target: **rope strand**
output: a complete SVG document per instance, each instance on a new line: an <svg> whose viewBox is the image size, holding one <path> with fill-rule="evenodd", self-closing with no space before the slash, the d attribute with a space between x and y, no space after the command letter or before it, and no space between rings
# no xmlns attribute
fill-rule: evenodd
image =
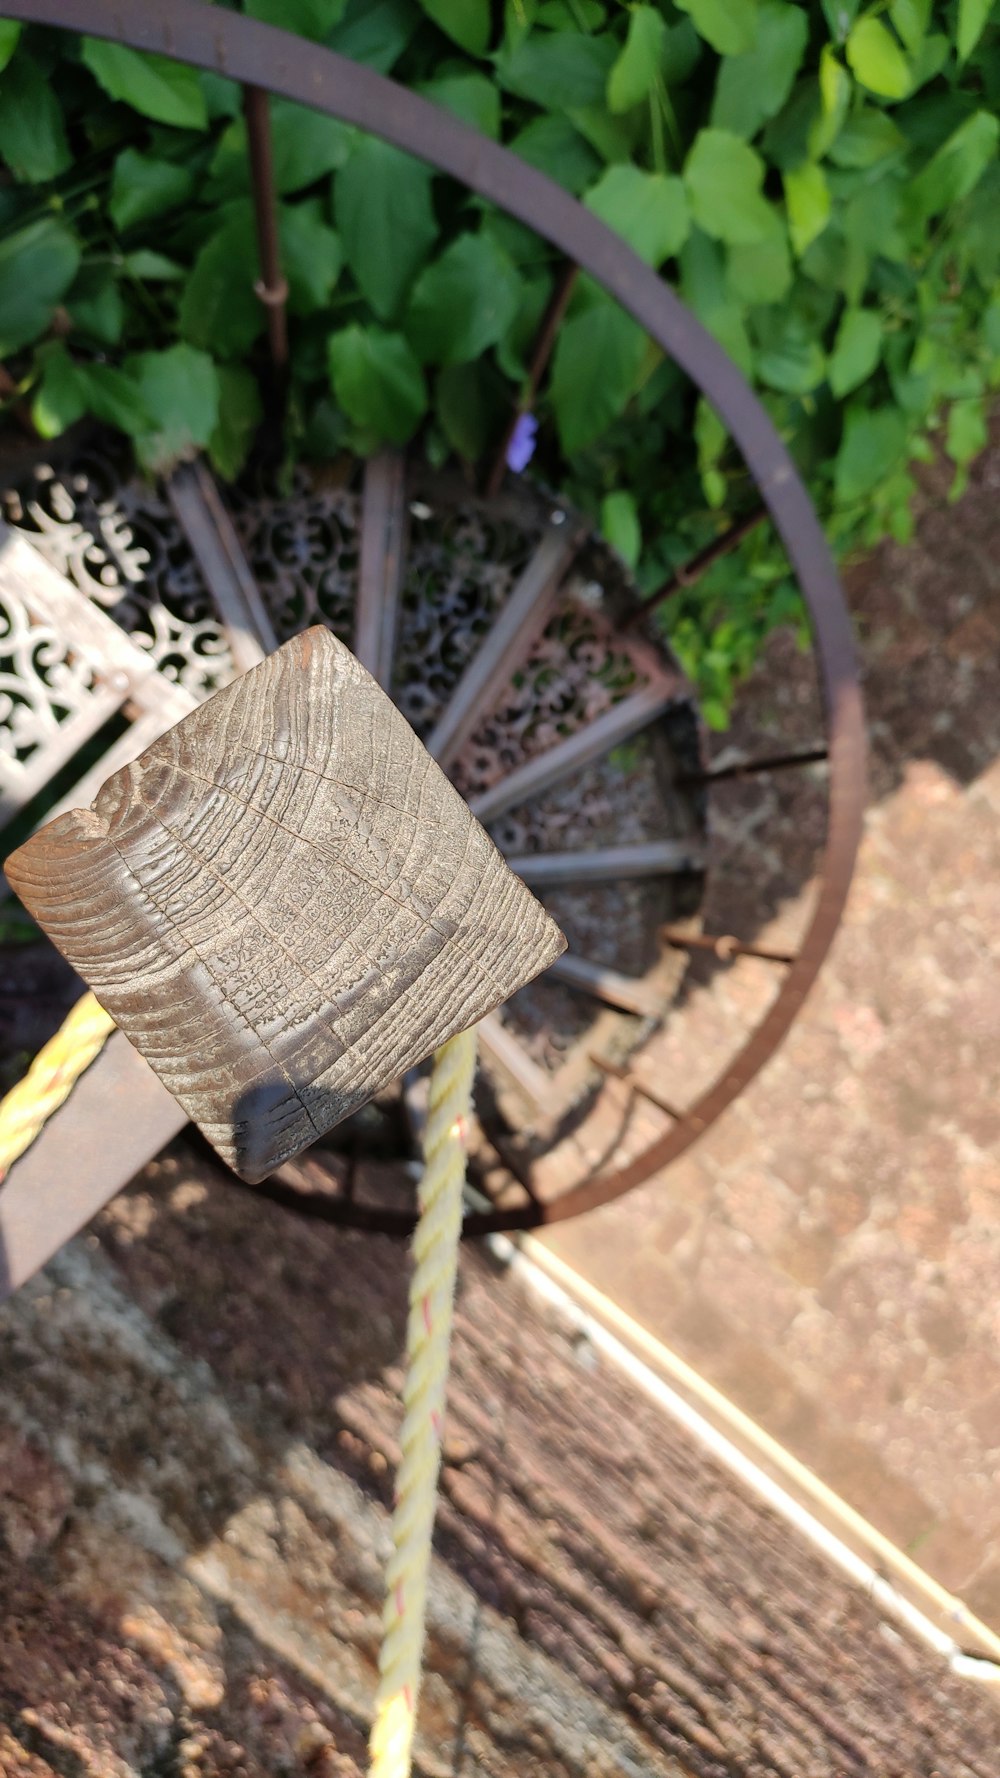
<svg viewBox="0 0 1000 1778"><path fill-rule="evenodd" d="M413 1242L414 1267L410 1285L401 1452L392 1525L393 1551L387 1570L379 1680L370 1740L370 1778L409 1778L423 1652L427 1590L437 1493L465 1172L464 1120L468 1117L476 1064L476 1032L468 1031L449 1040L435 1054L424 1148L425 1167L418 1191L419 1219Z"/></svg>
<svg viewBox="0 0 1000 1778"><path fill-rule="evenodd" d="M79 1077L97 1056L116 1025L92 994L88 991L73 1007L60 1029L36 1056L24 1078L0 1101L0 1183L4 1179L11 1165L31 1145L49 1117L62 1105Z"/></svg>

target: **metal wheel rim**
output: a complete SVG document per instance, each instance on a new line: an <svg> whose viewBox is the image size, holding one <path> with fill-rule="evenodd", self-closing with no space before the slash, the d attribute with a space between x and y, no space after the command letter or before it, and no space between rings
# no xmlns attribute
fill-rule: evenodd
<svg viewBox="0 0 1000 1778"><path fill-rule="evenodd" d="M827 828L816 903L807 931L770 1008L719 1077L674 1126L626 1166L580 1181L550 1203L468 1215L464 1231L471 1235L562 1220L608 1203L677 1159L714 1122L773 1054L796 1017L832 942L845 904L860 840L865 796L865 740L859 675L851 625L834 563L808 494L771 420L736 366L667 285L619 237L550 179L418 95L366 67L272 26L192 0L173 0L168 12L157 15L141 0L14 0L10 17L89 34L164 55L293 100L359 127L426 161L541 234L599 282L687 374L723 419L755 481L790 560L809 613L819 672L829 767ZM308 1205L310 1215L405 1234L416 1220L410 1213L372 1210L327 1199ZM276 1180L255 1190L300 1210L307 1207L302 1194Z"/></svg>

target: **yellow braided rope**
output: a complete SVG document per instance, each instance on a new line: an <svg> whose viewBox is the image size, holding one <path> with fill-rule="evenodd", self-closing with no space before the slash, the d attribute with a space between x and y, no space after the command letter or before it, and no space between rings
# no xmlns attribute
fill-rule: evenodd
<svg viewBox="0 0 1000 1778"><path fill-rule="evenodd" d="M75 1005L59 1030L37 1055L23 1079L0 1102L0 1181L4 1179L11 1165L32 1143L49 1117L67 1098L76 1080L97 1056L116 1025L89 991Z"/></svg>
<svg viewBox="0 0 1000 1778"><path fill-rule="evenodd" d="M419 1219L413 1242L414 1268L410 1284L404 1414L392 1531L394 1548L387 1570L379 1680L371 1733L369 1778L408 1778L422 1662L427 1587L437 1492L465 1170L463 1121L468 1117L476 1062L476 1034L471 1030L449 1040L435 1054L424 1148L425 1167L418 1191Z"/></svg>
<svg viewBox="0 0 1000 1778"><path fill-rule="evenodd" d="M387 1570L379 1682L370 1740L370 1778L408 1778L422 1663L427 1587L436 1503L465 1173L464 1122L469 1113L476 1062L476 1032L468 1031L448 1040L435 1055L424 1149L425 1165L418 1192L419 1220L413 1243L414 1270L410 1282L404 1415L392 1532L394 1549ZM116 1025L89 991L79 1000L56 1035L39 1052L24 1078L0 1102L0 1180L31 1143L103 1046Z"/></svg>

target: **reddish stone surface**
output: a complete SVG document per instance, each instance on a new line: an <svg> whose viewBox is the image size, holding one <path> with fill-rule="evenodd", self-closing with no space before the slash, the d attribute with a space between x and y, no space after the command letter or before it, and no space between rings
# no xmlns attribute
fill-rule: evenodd
<svg viewBox="0 0 1000 1778"><path fill-rule="evenodd" d="M388 1240L310 1225L236 1190L210 1161L179 1142L0 1313L0 1770L5 1778L360 1778L374 1684L388 1515L397 1450L406 1257ZM570 1326L477 1252L463 1255L416 1769L428 1778L916 1778L992 1778L998 1718L989 1697L899 1630L795 1533L742 1489Z"/></svg>
<svg viewBox="0 0 1000 1778"><path fill-rule="evenodd" d="M588 1278L715 1382L998 1630L1000 1623L1000 1194L1000 601L1000 451L992 451L958 507L946 502L946 477L929 482L916 543L881 549L848 576L849 599L860 633L872 747L872 798L859 870L844 926L820 983L780 1054L695 1150L632 1197L554 1233L553 1245ZM801 933L809 907L824 779L813 771L729 784L714 814L715 872L705 926L787 944ZM743 961L726 970L695 960L676 1016L648 1047L640 1071L671 1104L682 1104L709 1079L768 992L767 965ZM745 699L732 740L763 753L815 741L817 713L808 662L787 637L777 636Z"/></svg>

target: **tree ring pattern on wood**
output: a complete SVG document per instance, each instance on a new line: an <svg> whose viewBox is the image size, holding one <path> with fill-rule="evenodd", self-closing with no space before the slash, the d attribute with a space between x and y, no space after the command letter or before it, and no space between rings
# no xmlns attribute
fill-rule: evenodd
<svg viewBox="0 0 1000 1778"><path fill-rule="evenodd" d="M105 784L90 810L61 815L12 856L5 868L18 894L230 1167L254 1183L317 1139L453 1034L474 1024L555 959L565 947L559 929L518 878L376 682L328 630L314 626L200 707Z"/></svg>

